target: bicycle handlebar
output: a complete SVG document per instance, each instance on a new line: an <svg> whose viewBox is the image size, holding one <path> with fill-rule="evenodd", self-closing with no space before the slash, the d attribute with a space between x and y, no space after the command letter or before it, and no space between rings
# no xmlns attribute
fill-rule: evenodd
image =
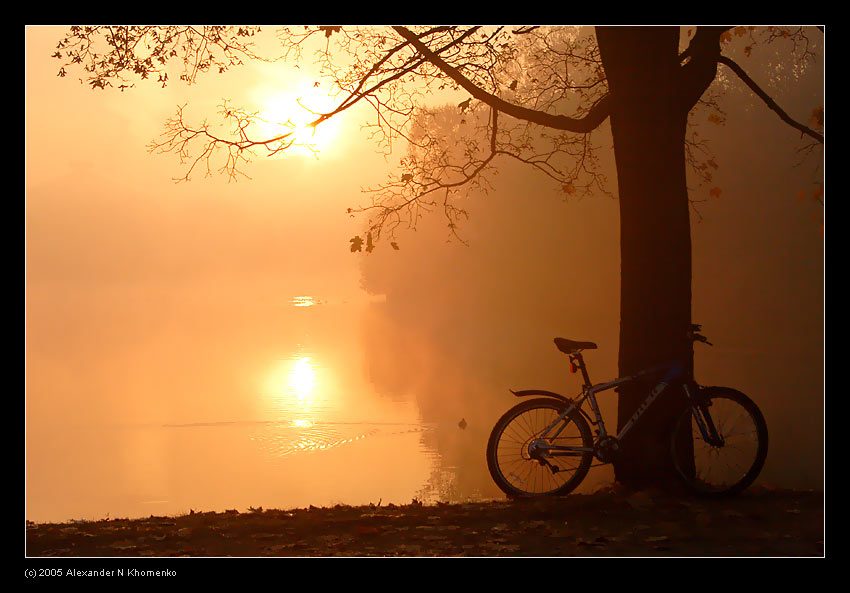
<svg viewBox="0 0 850 593"><path fill-rule="evenodd" d="M696 333L692 331L687 333L691 341L697 341L702 342L710 346L714 345L708 341L706 337Z"/></svg>

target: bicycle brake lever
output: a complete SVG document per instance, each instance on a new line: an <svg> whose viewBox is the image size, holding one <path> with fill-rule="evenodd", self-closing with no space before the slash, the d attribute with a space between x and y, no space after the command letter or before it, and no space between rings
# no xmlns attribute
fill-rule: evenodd
<svg viewBox="0 0 850 593"><path fill-rule="evenodd" d="M710 346L714 346L713 345L712 343L708 341L706 337L699 334L693 333L693 338L697 341L703 342L704 343Z"/></svg>

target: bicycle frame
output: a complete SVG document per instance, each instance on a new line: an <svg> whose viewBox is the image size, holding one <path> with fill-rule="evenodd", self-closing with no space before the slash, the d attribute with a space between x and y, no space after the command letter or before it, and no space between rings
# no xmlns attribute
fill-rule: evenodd
<svg viewBox="0 0 850 593"><path fill-rule="evenodd" d="M577 354L569 356L571 363L578 362L578 367L582 372L585 382L581 397L577 400L572 400L552 392L536 390L512 391L517 396L532 395L536 394L551 396L569 403L567 407L541 434L539 438L549 440L556 438L566 425L562 424L554 434L548 434L565 418L574 410L578 410L594 424L599 427L596 442L608 436L604 421L598 406L596 394L640 379L646 376L665 373L660 382L655 385L645 400L641 403L628 421L614 438L621 440L631 430L650 406L669 386L683 377L685 373L679 362L675 361L647 369L638 373L591 386L582 357ZM703 438L710 443L716 443L721 441L710 417L706 410L701 408L690 386L696 388L695 382L685 380L679 382L683 389L691 406L693 414ZM546 445L546 449L551 452L557 451L577 453L587 451L587 448L552 445ZM595 421L591 419L581 407L585 401L589 402Z"/></svg>

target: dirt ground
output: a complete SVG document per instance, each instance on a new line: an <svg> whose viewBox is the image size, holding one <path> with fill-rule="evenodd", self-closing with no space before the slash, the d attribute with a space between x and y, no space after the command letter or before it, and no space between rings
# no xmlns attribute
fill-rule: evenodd
<svg viewBox="0 0 850 593"><path fill-rule="evenodd" d="M424 505L415 500L407 505L339 506L285 510L251 509L246 512L194 512L181 516L44 524L26 523L26 557L268 557L404 556L541 557L601 556L616 557L824 557L824 492L756 488L729 500L675 498L652 492L627 493L608 490L593 494L531 500Z"/></svg>

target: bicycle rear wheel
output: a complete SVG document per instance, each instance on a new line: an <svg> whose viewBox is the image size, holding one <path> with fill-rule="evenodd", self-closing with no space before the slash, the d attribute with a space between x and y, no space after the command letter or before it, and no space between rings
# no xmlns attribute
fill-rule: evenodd
<svg viewBox="0 0 850 593"><path fill-rule="evenodd" d="M761 412L754 402L744 394L734 389L721 387L708 387L700 390L698 397L698 413L689 407L676 422L671 437L671 451L674 464L686 487L697 494L708 496L727 496L739 493L751 485L760 473L766 459L768 447L768 435L766 423ZM704 424L709 421L713 424L720 438L719 442L707 442L698 425L696 413L700 414Z"/></svg>
<svg viewBox="0 0 850 593"><path fill-rule="evenodd" d="M505 413L496 424L489 439L487 450L488 467L492 477L502 491L513 497L556 495L566 494L576 488L587 474L592 460L593 439L589 425L578 410L574 410L546 434L551 435L558 434L552 438L542 439L541 435L566 409L566 403L550 398L538 398L522 402ZM569 452L545 450L549 446L562 446L583 447L584 451Z"/></svg>

